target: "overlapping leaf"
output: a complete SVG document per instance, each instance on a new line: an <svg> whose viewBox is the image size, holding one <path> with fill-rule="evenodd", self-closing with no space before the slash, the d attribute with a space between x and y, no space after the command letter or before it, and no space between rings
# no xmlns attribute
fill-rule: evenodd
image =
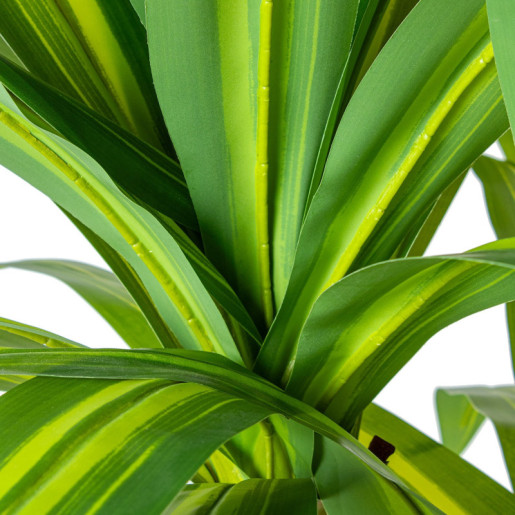
<svg viewBox="0 0 515 515"><path fill-rule="evenodd" d="M37 2L29 2L22 0L4 0L0 6L0 32L25 66L32 74L86 105L155 146L169 148L170 144L157 103L151 77L144 29L128 0L113 2L109 0L41 0Z"/></svg>
<svg viewBox="0 0 515 515"><path fill-rule="evenodd" d="M507 239L488 244L474 252L448 257L415 258L386 262L368 267L346 277L321 295L310 315L301 336L288 390L292 394L321 409L350 429L358 415L397 372L434 333L457 320L482 309L515 299L515 239Z"/></svg>
<svg viewBox="0 0 515 515"><path fill-rule="evenodd" d="M267 416L268 411L227 394L202 386L190 384L173 384L168 381L116 381L94 380L81 381L51 378L36 378L1 396L0 491L0 510L24 513L44 513L49 511L111 513L139 512L160 514L208 456L230 436Z"/></svg>
<svg viewBox="0 0 515 515"><path fill-rule="evenodd" d="M443 443L458 454L462 452L476 433L486 416L493 421L500 440L507 468L513 485L515 478L515 386L500 386L498 387L478 387L438 389L436 397L439 419Z"/></svg>
<svg viewBox="0 0 515 515"><path fill-rule="evenodd" d="M119 334L131 348L162 348L161 344L148 324L137 305L115 275L92 265L77 262L60 260L27 260L23 261L0 264L0 268L8 267L36 272L48 275L62 281L84 298Z"/></svg>
<svg viewBox="0 0 515 515"><path fill-rule="evenodd" d="M279 383L294 356L300 331L318 296L347 272L364 264L388 259L405 237L412 224L427 212L448 185L460 174L506 129L508 124L496 75L483 0L461 0L450 3L444 0L423 0L418 3L385 46L356 90L342 118L329 155L322 182L313 200L300 237L295 263L285 299L258 360L256 370Z"/></svg>
<svg viewBox="0 0 515 515"><path fill-rule="evenodd" d="M161 315L183 346L193 348L216 349L236 360L240 358L226 325L219 311L175 240L155 218L121 194L98 164L75 147L53 136L48 135L19 115L13 103L5 92L0 92L2 103L0 117L0 147L3 164L46 194L60 206L73 215L121 254L134 269L150 294Z"/></svg>
<svg viewBox="0 0 515 515"><path fill-rule="evenodd" d="M476 515L482 515L486 513L511 513L515 508L515 500L513 494L505 489L452 452L429 438L393 415L372 404L364 412L361 425L360 440L367 446L375 434L394 445L396 450L389 459L389 467L402 477L412 488L431 501L434 505L445 513L466 513Z"/></svg>

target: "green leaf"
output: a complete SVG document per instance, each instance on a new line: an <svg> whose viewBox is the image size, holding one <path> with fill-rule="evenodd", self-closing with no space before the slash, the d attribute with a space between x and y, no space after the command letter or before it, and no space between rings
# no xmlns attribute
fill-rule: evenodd
<svg viewBox="0 0 515 515"><path fill-rule="evenodd" d="M4 318L0 318L0 348L34 349L41 348L56 348L83 347L80 344L48 331L32 326ZM8 375L0 377L0 391L7 391L31 378L31 376L21 376Z"/></svg>
<svg viewBox="0 0 515 515"><path fill-rule="evenodd" d="M515 145L513 137L513 134L511 130L508 130L499 140L499 142L507 160L515 164Z"/></svg>
<svg viewBox="0 0 515 515"><path fill-rule="evenodd" d="M358 513L369 514L389 513L393 514L434 513L435 511L429 509L416 499L406 496L403 491L394 484L375 474L353 455L347 452L336 443L326 438L318 437L317 442L317 452L314 464L314 475L318 491L324 507L328 515L353 515Z"/></svg>
<svg viewBox="0 0 515 515"><path fill-rule="evenodd" d="M513 485L515 484L515 386L500 386L498 387L485 387L451 388L439 389L436 396L439 420L443 444L457 453L461 453L476 433L486 416L493 421L502 447L506 465Z"/></svg>
<svg viewBox="0 0 515 515"><path fill-rule="evenodd" d="M346 277L324 293L315 304L301 335L291 379L287 387L288 392L321 410L350 430L359 414L431 336L444 327L477 311L515 299L515 238L492 243L468 253L452 256L413 258L386 262L368 267Z"/></svg>
<svg viewBox="0 0 515 515"><path fill-rule="evenodd" d="M94 0L86 2L79 0L41 0L37 2L28 2L20 0L4 0L0 5L0 32L29 71L34 75L84 104L155 146L169 148L170 144L163 124L151 78L145 30L128 0Z"/></svg>
<svg viewBox="0 0 515 515"><path fill-rule="evenodd" d="M32 326L4 318L0 318L0 348L17 348L24 349L48 347L49 348L75 348L84 346L51 332Z"/></svg>
<svg viewBox="0 0 515 515"><path fill-rule="evenodd" d="M515 165L508 162L502 162L482 155L474 164L474 170L482 182L490 219L498 238L515 237ZM512 365L515 373L515 303L508 303L506 307L507 321L509 332L512 360ZM514 148L512 139L508 142L504 142L503 148L509 160ZM513 138L509 132L508 137Z"/></svg>
<svg viewBox="0 0 515 515"><path fill-rule="evenodd" d="M515 45L515 4L510 0L486 0L488 12L488 20L494 49L496 65L498 70L500 82L508 114L512 128L515 126L515 60L513 54L513 49Z"/></svg>
<svg viewBox="0 0 515 515"><path fill-rule="evenodd" d="M289 279L310 185L317 156L334 97L350 51L356 20L358 0L341 1L331 0L309 2L288 0L275 2L273 10L270 82L270 98L269 161L271 193L270 201L273 207L273 236L272 243L274 270L273 285L276 304L280 305Z"/></svg>
<svg viewBox="0 0 515 515"><path fill-rule="evenodd" d="M168 381L119 381L36 378L21 385L0 398L0 510L30 513L46 513L50 511L73 513L91 511L97 513L137 513L160 514L209 455L231 436L268 415L268 411L227 394L194 384L173 384Z"/></svg>
<svg viewBox="0 0 515 515"><path fill-rule="evenodd" d="M75 350L57 351L52 349L44 350L24 350L8 349L0 351L0 374L10 375L25 374L81 378L128 379L164 379L183 382L193 382L205 385L241 398L251 405L255 404L273 413L280 414L316 432L333 440L356 456L375 472L396 484L405 491L406 495L412 495L391 471L370 452L362 446L348 433L337 424L308 405L289 395L257 375L218 354L179 349L169 350Z"/></svg>
<svg viewBox="0 0 515 515"><path fill-rule="evenodd" d="M146 22L145 7L145 0L130 0L131 3L134 9L140 18L141 21L144 26Z"/></svg>
<svg viewBox="0 0 515 515"><path fill-rule="evenodd" d="M362 418L360 440L367 446L375 434L395 446L395 451L389 459L389 467L435 506L447 514L462 513L482 515L488 513L511 513L515 508L514 495L448 449L439 444L388 412L374 405L370 405L364 412Z"/></svg>
<svg viewBox="0 0 515 515"><path fill-rule="evenodd" d="M448 394L445 389L438 389L436 393L436 405L438 413L440 431L443 444L458 455L463 452L484 422L485 417L475 409L466 396Z"/></svg>
<svg viewBox="0 0 515 515"><path fill-rule="evenodd" d="M264 2L260 11L260 0L220 1L207 3L201 0L148 0L147 5L147 26L152 72L163 114L187 180L195 207L207 255L235 289L255 320L270 320L272 313L268 255L268 218L266 202L268 103L265 98L268 82L271 2Z"/></svg>
<svg viewBox="0 0 515 515"><path fill-rule="evenodd" d="M176 515L190 515L198 511L205 515L217 514L268 515L286 513L293 513L297 515L316 515L317 511L316 500L316 493L313 483L310 479L274 480L251 479L233 485L229 484L208 484L188 485L181 491L165 513Z"/></svg>
<svg viewBox="0 0 515 515"><path fill-rule="evenodd" d="M167 325L156 306L152 298L133 268L122 256L96 234L69 213L63 210L64 213L86 238L106 262L136 302L141 311L158 338L162 347L171 348L180 346L175 336Z"/></svg>
<svg viewBox="0 0 515 515"><path fill-rule="evenodd" d="M300 332L318 296L347 273L362 266L390 258L415 222L429 210L448 185L470 165L507 127L507 120L496 75L483 0L421 0L389 40L361 82L342 117L326 166L322 182L313 200L300 237L294 266L285 299L258 359L255 370L278 383L294 357Z"/></svg>
<svg viewBox="0 0 515 515"><path fill-rule="evenodd" d="M14 105L5 92L0 91L0 123L0 154L4 165L47 195L61 207L73 215L121 254L133 268L150 294L161 315L182 346L199 349L216 350L236 360L241 359L221 314L173 237L167 231L154 217L121 194L98 164L75 147L57 137L48 135L19 115Z"/></svg>
<svg viewBox="0 0 515 515"><path fill-rule="evenodd" d="M197 228L196 217L182 172L176 162L144 142L83 105L34 77L10 62L0 58L0 81L63 136L86 152L100 164L120 188L145 207L149 206L170 217L178 223L190 228Z"/></svg>
<svg viewBox="0 0 515 515"><path fill-rule="evenodd" d="M114 274L91 265L72 261L56 260L27 260L18 262L0 263L0 268L15 268L40 273L51 276L65 283L88 302L118 333L131 348L161 348L162 346L132 298Z"/></svg>
<svg viewBox="0 0 515 515"><path fill-rule="evenodd" d="M359 3L351 48L341 75L327 119L322 138L319 147L304 210L304 219L308 211L315 193L319 186L331 144L333 140L337 126L340 120L345 107L347 90L364 42L370 29L370 25L378 8L379 0L361 0Z"/></svg>
<svg viewBox="0 0 515 515"><path fill-rule="evenodd" d="M433 206L428 216L425 218L423 223L416 233L416 237L406 239L396 253L396 257L402 257L405 255L412 257L422 256L427 249L450 206L466 176L467 172L464 172L453 181L443 192ZM409 245L402 249L405 242Z"/></svg>
<svg viewBox="0 0 515 515"><path fill-rule="evenodd" d="M515 165L508 162L504 162L485 156L481 156L473 165L474 170L482 182L490 218L495 231L498 238L509 238L515 236Z"/></svg>

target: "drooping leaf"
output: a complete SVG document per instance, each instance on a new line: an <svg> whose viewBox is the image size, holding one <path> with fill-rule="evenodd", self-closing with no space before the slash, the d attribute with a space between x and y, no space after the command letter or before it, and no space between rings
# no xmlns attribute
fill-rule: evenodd
<svg viewBox="0 0 515 515"><path fill-rule="evenodd" d="M99 115L92 110L31 75L5 59L0 58L0 81L63 136L86 152L100 164L120 188L144 206L148 206L170 217L178 223L193 229L197 228L196 217L182 172L176 162L148 144Z"/></svg>
<svg viewBox="0 0 515 515"><path fill-rule="evenodd" d="M114 274L88 264L70 261L58 260L27 260L7 263L0 263L0 268L15 268L40 273L51 276L65 283L88 302L118 333L131 348L161 348L162 346L132 298Z"/></svg>
<svg viewBox="0 0 515 515"><path fill-rule="evenodd" d="M217 354L180 349L168 350L75 350L57 351L53 349L43 350L24 350L9 349L0 351L0 374L8 375L25 374L63 377L109 379L164 379L183 382L194 382L208 386L243 399L250 404L255 404L273 413L281 414L314 431L333 440L363 461L370 469L396 484L409 496L413 495L391 471L369 451L362 446L348 433L330 419L310 406L287 394L261 377Z"/></svg>
<svg viewBox="0 0 515 515"><path fill-rule="evenodd" d="M221 314L173 237L154 217L125 197L116 187L96 162L72 145L52 135L48 135L19 115L10 98L3 89L0 95L0 154L4 165L47 195L61 207L78 219L121 254L134 269L151 295L161 315L183 347L221 351L237 361L241 359Z"/></svg>
<svg viewBox="0 0 515 515"><path fill-rule="evenodd" d="M300 515L316 515L317 511L316 502L316 493L313 482L309 479L275 480L251 479L234 485L228 484L212 484L188 485L181 491L165 513L172 515L190 515L194 513L201 513L207 515L223 514L246 515L263 515L287 513L292 513Z"/></svg>
<svg viewBox="0 0 515 515"><path fill-rule="evenodd" d="M51 511L74 513L90 511L97 513L137 513L160 514L198 468L216 448L232 435L267 416L268 411L230 395L195 384L173 384L168 381L119 381L37 378L21 385L0 398L0 510L24 513L45 513Z"/></svg>
<svg viewBox="0 0 515 515"><path fill-rule="evenodd" d="M482 182L490 219L498 238L515 237L515 166L509 162L502 162L482 155L474 164L474 170ZM515 303L508 303L506 307L507 321L509 333L513 368L515 372ZM508 158L510 157L514 147L513 140L505 143L504 148ZM511 131L507 136L512 138Z"/></svg>
<svg viewBox="0 0 515 515"><path fill-rule="evenodd" d="M515 126L515 59L513 53L513 49L515 45L515 4L509 0L486 0L488 15L488 19L499 77L508 114L512 128Z"/></svg>
<svg viewBox="0 0 515 515"><path fill-rule="evenodd" d="M274 271L273 284L276 304L280 305L289 279L310 185L319 148L335 94L349 54L356 21L358 0L341 1L337 0L307 2L291 0L275 2L273 8L270 83L270 98L269 161L271 193L271 202L273 211L272 244Z"/></svg>
<svg viewBox="0 0 515 515"><path fill-rule="evenodd" d="M83 347L80 344L51 332L32 326L4 318L0 318L0 348L36 349L39 348L66 348ZM0 376L0 391L7 391L31 378L31 376L21 376L7 375L5 376Z"/></svg>
<svg viewBox="0 0 515 515"><path fill-rule="evenodd" d="M40 0L36 3L22 0L4 0L0 5L0 31L27 69L35 76L50 84L153 145L159 147L169 147L170 143L163 124L151 78L145 30L128 0Z"/></svg>
<svg viewBox="0 0 515 515"><path fill-rule="evenodd" d="M511 513L515 508L515 499L512 493L508 491L451 451L439 444L388 412L374 405L370 405L364 412L361 423L360 440L367 446L376 434L395 446L395 451L388 460L389 467L435 506L445 513L464 513L476 515L482 515L486 513Z"/></svg>
<svg viewBox="0 0 515 515"><path fill-rule="evenodd" d="M286 388L291 394L326 412L329 416L350 430L359 414L431 336L444 327L470 314L497 304L515 299L515 239L505 239L480 247L477 251L453 256L414 258L386 262L368 267L346 277L325 292L316 303L302 332L290 382Z"/></svg>
<svg viewBox="0 0 515 515"><path fill-rule="evenodd" d="M207 255L230 282L256 320L271 320L271 291L269 286L268 241L266 235L268 224L266 201L268 103L265 98L268 84L271 2L264 2L260 11L260 0L220 1L207 3L201 0L150 0L146 2L147 26L152 71L161 108L188 183L198 219Z"/></svg>
<svg viewBox="0 0 515 515"><path fill-rule="evenodd" d="M299 335L316 299L324 290L351 270L390 258L414 222L429 210L447 186L473 162L507 127L507 120L497 79L483 0L460 0L450 3L445 0L420 0L390 39L361 82L342 117L320 185L305 221L298 245L295 263L285 299L258 358L256 370L278 383L294 357Z"/></svg>
<svg viewBox="0 0 515 515"><path fill-rule="evenodd" d="M439 389L436 396L439 420L443 444L457 453L461 453L476 433L486 416L492 420L500 440L506 465L513 485L515 484L515 386L500 386L498 387L485 387L451 388Z"/></svg>
<svg viewBox="0 0 515 515"><path fill-rule="evenodd" d="M32 326L4 318L0 318L0 348L16 348L25 349L46 347L51 348L70 348L83 347L80 344L51 332Z"/></svg>

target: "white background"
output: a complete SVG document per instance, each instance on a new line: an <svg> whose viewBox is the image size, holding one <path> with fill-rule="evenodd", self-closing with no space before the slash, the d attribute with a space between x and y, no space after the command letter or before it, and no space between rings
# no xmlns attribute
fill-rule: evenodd
<svg viewBox="0 0 515 515"><path fill-rule="evenodd" d="M503 306L499 306L467 318L449 327L433 337L377 398L377 402L435 439L439 438L433 404L434 389L440 386L459 386L509 384L513 382ZM105 263L83 237L50 200L10 172L0 167L0 263L28 258L56 258L77 260L104 267ZM96 312L72 290L55 280L29 272L6 269L0 271L0 316L43 328L92 347L124 347L122 340ZM495 239L485 208L480 183L470 172L428 250L428 254L444 254L464 251ZM466 459L508 488L509 482L495 432L491 424L487 422L464 455ZM500 151L493 146L488 153L500 157Z"/></svg>

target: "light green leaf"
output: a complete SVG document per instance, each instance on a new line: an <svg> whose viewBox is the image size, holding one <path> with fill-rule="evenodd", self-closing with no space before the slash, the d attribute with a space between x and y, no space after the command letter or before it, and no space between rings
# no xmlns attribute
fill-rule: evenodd
<svg viewBox="0 0 515 515"><path fill-rule="evenodd" d="M274 270L273 285L276 304L280 305L289 279L310 185L318 153L335 94L349 54L356 21L358 0L317 0L312 2L289 0L275 1L273 10L270 83L270 97L269 162L271 193L270 201L273 207L273 238L272 243Z"/></svg>
<svg viewBox="0 0 515 515"><path fill-rule="evenodd" d="M183 382L196 382L241 398L251 405L255 404L273 413L280 414L316 432L333 440L356 456L375 472L398 485L408 496L412 495L391 471L369 451L362 446L348 433L330 419L308 405L288 395L278 388L252 372L217 354L179 349L171 350L72 350L58 351L53 349L43 350L27 350L8 349L0 351L0 374L9 375L26 374L81 378L128 379L165 379Z"/></svg>
<svg viewBox="0 0 515 515"><path fill-rule="evenodd" d="M48 347L49 348L70 348L83 347L80 344L51 332L32 326L4 318L0 318L0 348L17 348L24 349Z"/></svg>
<svg viewBox="0 0 515 515"><path fill-rule="evenodd" d="M146 22L145 7L145 0L130 0L131 3L134 9L140 18L141 21L144 26Z"/></svg>
<svg viewBox="0 0 515 515"><path fill-rule="evenodd" d="M90 0L39 0L35 2L20 0L3 0L0 5L0 32L29 71L35 76L50 84L153 145L170 149L170 144L161 116L151 78L145 30L128 0Z"/></svg>
<svg viewBox="0 0 515 515"><path fill-rule="evenodd" d="M513 137L513 134L511 130L509 130L499 139L499 143L505 155L506 159L512 163L515 163L515 145Z"/></svg>
<svg viewBox="0 0 515 515"><path fill-rule="evenodd" d="M47 513L51 511L74 513L91 511L95 513L138 513L161 514L188 480L213 451L232 435L267 416L268 411L227 394L194 384L173 384L168 381L119 381L36 378L12 390L0 398L0 510L23 513Z"/></svg>
<svg viewBox="0 0 515 515"><path fill-rule="evenodd" d="M367 446L376 434L395 446L395 451L389 459L389 467L398 474L413 488L446 514L459 514L482 515L489 513L512 513L515 508L515 502L513 494L505 489L454 453L431 439L388 412L374 405L370 405L365 411L362 418L360 440Z"/></svg>
<svg viewBox="0 0 515 515"><path fill-rule="evenodd" d="M258 359L255 370L278 383L294 357L300 332L318 296L347 273L362 266L390 258L415 222L429 210L448 185L470 165L507 127L507 120L497 79L483 0L421 0L386 44L355 92L341 120L324 173L322 182L314 198L304 224L297 249L296 259L285 299Z"/></svg>
<svg viewBox="0 0 515 515"><path fill-rule="evenodd" d="M468 253L452 256L404 259L386 262L368 267L346 277L324 293L315 304L301 335L292 374L287 389L291 394L318 408L350 430L359 414L431 336L444 327L474 312L515 299L515 238L495 242Z"/></svg>
<svg viewBox="0 0 515 515"><path fill-rule="evenodd" d="M298 515L316 515L317 511L316 500L316 493L313 483L310 479L274 480L251 479L234 485L228 484L210 484L188 485L181 491L165 513L172 515L189 515L200 512L204 515L221 515L225 514L244 515L267 515L287 513Z"/></svg>
<svg viewBox="0 0 515 515"><path fill-rule="evenodd" d="M115 275L100 268L83 263L60 260L27 260L18 262L0 263L0 268L15 268L40 273L51 276L65 283L88 302L118 333L131 348L162 348L161 344L145 319L137 305Z"/></svg>
<svg viewBox="0 0 515 515"><path fill-rule="evenodd" d="M255 319L270 321L272 315L271 292L269 284L268 215L266 206L268 102L265 97L268 85L271 2L265 1L260 11L261 0L221 0L207 3L201 0L149 0L146 5L148 35L152 72L163 114L186 177L197 214L207 256L227 278Z"/></svg>
<svg viewBox="0 0 515 515"><path fill-rule="evenodd" d="M121 189L142 205L156 210L170 217L178 223L193 229L197 228L196 217L183 175L177 163L162 153L83 105L27 73L7 60L0 58L0 81L63 136L86 152L101 165Z"/></svg>
<svg viewBox="0 0 515 515"><path fill-rule="evenodd" d="M498 238L509 238L515 236L515 165L508 162L502 162L486 156L482 156L473 165L474 170L482 182L490 218L493 226Z"/></svg>
<svg viewBox="0 0 515 515"><path fill-rule="evenodd" d="M502 162L483 156L474 163L474 170L482 182L491 222L498 238L515 237L515 165L508 162ZM513 368L515 372L515 303L508 303L506 307L507 321L509 332ZM513 139L505 143L503 147L509 160L514 148ZM511 131L507 137L512 138Z"/></svg>
<svg viewBox="0 0 515 515"><path fill-rule="evenodd" d="M513 485L515 484L515 386L499 386L493 387L447 388L438 390L436 397L442 440L445 445L457 453L461 453L476 433L486 416L493 421L502 447L506 465Z"/></svg>
<svg viewBox="0 0 515 515"><path fill-rule="evenodd" d="M64 213L69 219L87 239L106 262L136 302L138 306L161 343L162 347L169 348L179 347L179 344L175 336L161 316L153 300L132 266L117 252L96 234L69 213L63 210Z"/></svg>
<svg viewBox="0 0 515 515"><path fill-rule="evenodd" d="M50 136L20 116L6 93L0 91L0 101L5 102L5 107L0 106L0 152L2 163L48 196L61 207L78 219L121 254L134 269L151 295L161 315L182 346L199 349L218 350L236 360L241 359L221 314L173 237L166 230L154 217L121 194L98 164L75 147L54 136Z"/></svg>
<svg viewBox="0 0 515 515"><path fill-rule="evenodd" d="M515 46L515 4L510 0L486 0L488 12L488 19L499 77L508 114L512 128L515 126L515 59L513 53L513 49Z"/></svg>
<svg viewBox="0 0 515 515"><path fill-rule="evenodd" d="M4 318L0 318L0 348L36 349L39 348L66 348L83 347L80 344L48 331L32 326ZM19 376L9 375L7 376L0 376L0 391L7 391L31 378L31 376Z"/></svg>

